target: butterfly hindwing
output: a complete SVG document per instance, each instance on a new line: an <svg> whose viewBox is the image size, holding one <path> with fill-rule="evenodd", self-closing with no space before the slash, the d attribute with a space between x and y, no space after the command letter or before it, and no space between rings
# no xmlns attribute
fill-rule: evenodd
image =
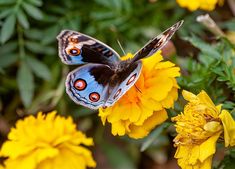
<svg viewBox="0 0 235 169"><path fill-rule="evenodd" d="M106 64L110 65L111 64L116 64L120 59L119 60L119 55L111 48L98 40L95 39L91 37L78 32L67 30L63 30L57 37L59 45L59 55L63 63L71 65L76 64L95 63Z"/></svg>
<svg viewBox="0 0 235 169"><path fill-rule="evenodd" d="M105 102L107 100L108 96L109 78L106 78L113 75L113 71L109 68L109 66L101 64L87 64L85 65L80 67L69 73L67 77L66 84L66 91L70 97L74 102L89 108L93 109L97 109L102 106Z"/></svg>
<svg viewBox="0 0 235 169"><path fill-rule="evenodd" d="M108 107L111 106L125 94L135 83L138 79L140 75L142 67L142 61L138 61L134 63L128 67L130 68L125 71L125 70L119 73L118 79L114 80L117 81L116 85L112 86L114 87L109 88L109 90L111 89L109 96L105 104L103 105Z"/></svg>
<svg viewBox="0 0 235 169"><path fill-rule="evenodd" d="M132 60L133 62L143 58L149 57L150 56L159 50L164 46L167 44L167 43L178 29L180 28L183 23L183 20L178 22L172 26L156 37L148 42L144 47L137 52Z"/></svg>

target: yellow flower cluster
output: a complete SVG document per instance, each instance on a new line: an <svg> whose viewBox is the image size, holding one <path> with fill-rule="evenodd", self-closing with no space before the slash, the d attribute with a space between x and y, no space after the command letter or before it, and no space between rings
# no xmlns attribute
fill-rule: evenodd
<svg viewBox="0 0 235 169"><path fill-rule="evenodd" d="M112 134L122 136L126 134L133 138L141 138L145 136L157 125L165 121L168 117L167 113L165 109L168 108L173 108L174 102L178 97L178 86L175 78L180 76L180 68L175 66L174 64L168 61L162 62L163 58L159 51L150 57L142 60L143 64L141 74L139 78L135 84L120 100L116 102L114 106L99 110L99 115L104 125L107 120L111 124L112 130ZM131 54L127 54L124 58L130 58L134 56Z"/></svg>
<svg viewBox="0 0 235 169"><path fill-rule="evenodd" d="M224 1L225 0L190 0L192 1L186 0L176 0L179 5L184 8L188 8L190 11L194 11L200 9L208 11L211 11L215 9L216 5L217 4L221 6L223 5Z"/></svg>
<svg viewBox="0 0 235 169"><path fill-rule="evenodd" d="M184 169L192 168L199 169L211 169L212 157L216 150L216 144L217 140L224 131L225 146L235 146L235 122L228 111L224 110L221 110L221 105L215 106L207 94L203 91L196 95L186 91L183 91L183 96L188 102L184 109L184 112L175 117L172 118L172 121L176 122L176 130L178 134L174 139L175 145L177 149L175 156L178 160L178 164Z"/></svg>
<svg viewBox="0 0 235 169"><path fill-rule="evenodd" d="M93 145L93 141L92 138L88 138L81 132L76 130L76 126L70 117L66 119L65 117L56 116L56 112L54 111L46 115L43 115L42 112L38 113L37 117L29 116L23 120L19 120L16 124L16 128L12 128L8 136L8 140L3 145L0 151L0 156L8 158L4 161L5 169L73 169L84 169L88 166L89 167L95 167L96 164L92 157L91 152L86 148L80 145L82 144L88 146Z"/></svg>

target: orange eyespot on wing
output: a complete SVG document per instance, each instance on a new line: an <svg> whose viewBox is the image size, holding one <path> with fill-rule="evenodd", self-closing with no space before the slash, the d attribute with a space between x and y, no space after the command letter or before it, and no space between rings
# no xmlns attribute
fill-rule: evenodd
<svg viewBox="0 0 235 169"><path fill-rule="evenodd" d="M100 97L99 93L95 92L93 92L89 94L89 98L92 102L96 102L99 101Z"/></svg>
<svg viewBox="0 0 235 169"><path fill-rule="evenodd" d="M78 90L80 91L84 90L87 86L87 84L85 80L81 79L77 79L74 83L74 87Z"/></svg>
<svg viewBox="0 0 235 169"><path fill-rule="evenodd" d="M78 38L74 37L70 37L69 39L69 43L70 42L77 44L79 42Z"/></svg>
<svg viewBox="0 0 235 169"><path fill-rule="evenodd" d="M115 94L113 98L114 99L116 99L119 95L120 94L122 89L121 88L119 89L118 90Z"/></svg>
<svg viewBox="0 0 235 169"><path fill-rule="evenodd" d="M81 53L80 49L74 47L74 48L67 49L67 53L72 56L76 56L80 54Z"/></svg>
<svg viewBox="0 0 235 169"><path fill-rule="evenodd" d="M132 75L129 79L126 84L127 85L131 84L136 78L137 74L136 73Z"/></svg>

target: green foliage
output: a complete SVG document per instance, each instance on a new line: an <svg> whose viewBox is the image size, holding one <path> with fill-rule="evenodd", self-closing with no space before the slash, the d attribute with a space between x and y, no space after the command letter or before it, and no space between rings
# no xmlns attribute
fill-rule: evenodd
<svg viewBox="0 0 235 169"><path fill-rule="evenodd" d="M179 63L183 69L183 75L179 80L180 86L185 89L193 91L197 93L202 90L206 90L213 99L217 102L223 102L226 100L234 101L235 97L233 93L235 92L235 72L234 74L235 66L235 60L234 45L230 43L227 39L223 38L219 39L215 43L211 44L207 43L195 36L184 38L184 39L190 42L194 46L200 50L198 54L197 60L192 57L188 57L179 59Z"/></svg>
<svg viewBox="0 0 235 169"><path fill-rule="evenodd" d="M76 121L79 117L79 124L85 124L84 121L89 121L90 126L88 126L89 134L95 135L104 139L108 138L110 140L103 141L99 144L104 154L105 158L109 161L112 168L135 168L139 163L128 156L131 152L124 151L117 146L107 135L107 133L98 136L97 132L102 128L96 114L92 116L96 112L77 105L72 102L65 93L64 81L69 70L74 68L63 65L58 57L56 37L62 29L69 29L82 32L94 37L108 44L122 55L122 52L116 40L120 41L125 51L134 53L150 39L155 36L168 27L179 20L184 19L185 23L173 40L175 44L178 55L172 60L181 67L182 76L178 80L181 89L185 89L197 93L202 90L206 90L216 103L226 102L223 107L231 111L231 115L235 116L235 46L225 38L220 38L209 41L203 40L214 35L208 35L203 26L196 22L196 16L202 14L202 11L191 13L179 7L174 0L159 0L155 3L144 0L133 1L129 0L98 0L84 1L68 0L64 1L60 0L0 0L0 84L0 107L1 115L11 127L16 120L25 115L34 114L41 110L48 111L55 109L68 115L72 115ZM142 140L134 141L129 139L116 137L120 142L128 147L131 145L137 149L145 152L135 151L136 156L140 156L153 147L157 140L158 147L163 147L169 138L161 133L167 132L171 123L167 122L154 130L149 136ZM184 102L181 97L175 104L176 109L170 111L169 116L178 114L183 108ZM234 30L234 19L229 19L219 24L225 29ZM225 169L234 159L233 152L229 152L223 163ZM188 50L194 52L184 52L182 44L186 41L193 46L187 46ZM212 12L213 17L220 16L220 13Z"/></svg>

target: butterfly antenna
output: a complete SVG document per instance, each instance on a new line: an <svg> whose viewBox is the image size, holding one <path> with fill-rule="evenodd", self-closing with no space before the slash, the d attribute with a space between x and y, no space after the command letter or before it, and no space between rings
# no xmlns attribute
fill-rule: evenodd
<svg viewBox="0 0 235 169"><path fill-rule="evenodd" d="M118 44L120 47L124 55L126 55L126 54L119 40L117 39Z"/></svg>
<svg viewBox="0 0 235 169"><path fill-rule="evenodd" d="M138 88L136 84L134 85L139 92L142 93L140 89Z"/></svg>

